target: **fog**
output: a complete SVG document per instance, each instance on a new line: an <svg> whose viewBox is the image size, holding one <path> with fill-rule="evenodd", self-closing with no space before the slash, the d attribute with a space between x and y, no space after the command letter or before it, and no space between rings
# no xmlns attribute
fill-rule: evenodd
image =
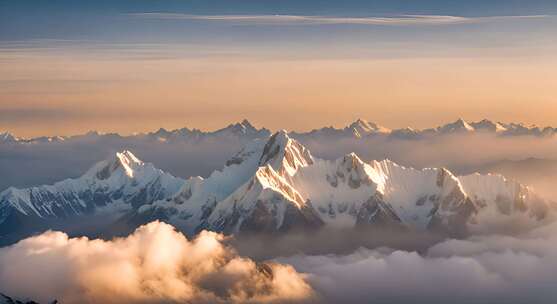
<svg viewBox="0 0 557 304"><path fill-rule="evenodd" d="M493 134L480 132L469 134L453 134L425 137L418 139L399 139L380 136L371 136L363 139L349 138L338 140L330 140L323 137L318 140L307 139L303 141L304 145L309 148L315 156L328 159L336 158L347 153L354 152L363 159L372 160L390 159L400 164L419 168L430 167L446 167L458 173L472 171L480 166L500 160L518 160L532 157L550 159L557 159L557 138L551 137L519 136L497 136Z"/></svg>
<svg viewBox="0 0 557 304"><path fill-rule="evenodd" d="M64 233L51 231L24 240L12 246L0 249L0 292L19 298L29 298L45 302L57 299L62 303L276 303L310 301L314 296L310 286L304 281L304 277L289 266L275 263L257 263L250 259L238 256L233 249L223 245L223 236L209 232L203 232L190 241L171 226L160 222L153 222L139 228L128 237L107 241L82 238L70 238Z"/></svg>

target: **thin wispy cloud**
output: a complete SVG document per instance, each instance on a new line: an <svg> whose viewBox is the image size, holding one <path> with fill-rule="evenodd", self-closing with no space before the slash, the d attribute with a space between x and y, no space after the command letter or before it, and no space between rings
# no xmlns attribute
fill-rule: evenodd
<svg viewBox="0 0 557 304"><path fill-rule="evenodd" d="M545 15L502 16L470 17L443 15L408 15L377 17L348 17L326 16L288 15L197 15L174 13L163 13L147 12L145 13L134 13L129 15L136 17L154 19L183 20L213 21L224 22L232 22L250 24L275 25L293 25L338 24L371 25L433 25L454 24L521 19L537 19L549 17Z"/></svg>

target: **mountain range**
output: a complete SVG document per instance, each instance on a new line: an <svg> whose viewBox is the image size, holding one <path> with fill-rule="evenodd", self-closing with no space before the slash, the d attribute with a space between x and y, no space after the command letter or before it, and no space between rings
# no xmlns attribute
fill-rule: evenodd
<svg viewBox="0 0 557 304"><path fill-rule="evenodd" d="M400 129L390 129L366 120L359 119L343 128L325 127L305 132L291 132L290 136L297 139L302 139L326 137L333 138L364 138L370 136L383 136L401 139L416 139L434 136L458 133L491 133L501 136L536 136L541 137L552 136L557 133L557 129L552 127L541 127L519 123L508 123L496 122L485 119L477 122L468 122L462 119L438 127L419 130L408 127ZM209 139L216 139L226 137L236 137L244 139L265 138L272 133L266 128L256 128L247 119L237 123L231 124L224 128L213 131L204 131L197 129L184 128L172 130L167 130L163 128L153 132L135 134L127 136L123 136L116 133L102 133L91 131L83 135L65 136L44 136L32 138L22 138L7 132L0 133L0 144L28 143L56 143L68 141L76 141L103 138L110 138L124 140L142 139L162 142L185 141L197 141Z"/></svg>
<svg viewBox="0 0 557 304"><path fill-rule="evenodd" d="M204 229L230 234L245 233L286 233L300 229L305 230L323 227L343 229L370 229L383 228L418 231L433 231L450 235L465 235L478 227L516 218L535 223L543 221L552 214L554 204L538 196L531 188L498 175L480 174L456 176L445 168L428 168L420 170L401 166L389 160L364 162L353 152L335 160L325 160L314 157L307 148L283 130L267 137L252 139L220 169L205 177L178 178L138 159L132 152L125 150L99 162L78 178L63 180L54 184L20 189L11 187L0 193L0 244L9 244L29 234L71 223L90 222L96 232L101 233L126 227L131 230L147 222L158 219L170 223L186 234L191 236ZM245 122L235 130L239 132L253 132ZM90 218L103 218L102 224L97 223ZM439 130L453 132L454 128Z"/></svg>

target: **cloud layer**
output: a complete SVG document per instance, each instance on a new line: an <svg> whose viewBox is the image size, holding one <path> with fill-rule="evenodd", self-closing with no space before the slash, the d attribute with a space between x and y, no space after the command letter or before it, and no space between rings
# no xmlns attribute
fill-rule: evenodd
<svg viewBox="0 0 557 304"><path fill-rule="evenodd" d="M275 262L259 263L239 255L229 247L223 245L223 237L215 233L203 232L191 242L167 224L153 222L140 228L130 236L112 241L92 240L85 238L70 238L61 232L49 232L22 241L15 245L0 250L0 270L1 292L18 297L26 297L45 301L56 298L65 303L260 303L287 303L316 301L320 303L429 303L436 302L465 303L555 303L557 296L554 283L557 278L557 222L514 236L492 235L471 237L463 240L449 239L436 244L421 253L383 248L367 249L361 248L348 254L297 255L274 258Z"/></svg>
<svg viewBox="0 0 557 304"><path fill-rule="evenodd" d="M414 252L379 249L374 250L362 249L348 255L297 256L279 259L283 263L291 264L299 271L309 273L309 283L331 303L401 303L432 303L439 302L462 303L555 303L557 295L554 285L557 275L557 225L556 223L516 237L496 236L475 237L465 240L448 240L433 246L423 255Z"/></svg>
<svg viewBox="0 0 557 304"><path fill-rule="evenodd" d="M197 15L174 13L161 13L148 12L144 13L137 13L131 14L131 16L154 19L170 19L193 20L209 21L238 22L248 24L283 25L295 24L298 25L333 24L375 25L435 25L450 24L473 23L490 21L537 18L544 18L548 16L542 15L505 16L469 17L442 15L408 15L377 17L351 17L329 16L289 15Z"/></svg>
<svg viewBox="0 0 557 304"><path fill-rule="evenodd" d="M288 266L272 263L261 264L237 255L229 248L222 245L222 236L208 232L203 232L190 242L171 226L160 222L153 222L139 228L130 236L112 241L92 240L85 238L70 238L62 232L47 232L41 235L23 240L17 244L0 250L0 277L2 292L12 296L36 299L47 302L55 297L63 303L255 303L294 302L310 299L312 291L301 275Z"/></svg>

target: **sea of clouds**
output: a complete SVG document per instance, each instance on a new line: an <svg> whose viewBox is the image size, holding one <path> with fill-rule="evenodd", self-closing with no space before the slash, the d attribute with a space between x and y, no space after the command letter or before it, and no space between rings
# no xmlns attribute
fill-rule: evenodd
<svg viewBox="0 0 557 304"><path fill-rule="evenodd" d="M402 303L556 303L557 295L557 222L515 235L492 235L472 236L466 239L447 239L430 246L425 251L397 250L384 247L370 249L362 247L345 254L298 254L274 257L264 262L240 255L219 234L204 232L190 241L170 225L154 222L139 228L129 236L108 241L69 237L62 232L48 232L23 240L12 246L0 249L0 272L1 292L14 296L45 301L56 298L63 303Z"/></svg>
<svg viewBox="0 0 557 304"><path fill-rule="evenodd" d="M314 256L300 255L277 259L282 263L291 264L297 271L309 274L307 281L329 303L549 303L557 302L557 291L555 284L557 277L557 225L555 223L518 236L507 236L497 235L472 237L464 240L449 239L432 246L423 255L416 252L395 250L386 248L372 249L360 249L348 255L318 255Z"/></svg>

